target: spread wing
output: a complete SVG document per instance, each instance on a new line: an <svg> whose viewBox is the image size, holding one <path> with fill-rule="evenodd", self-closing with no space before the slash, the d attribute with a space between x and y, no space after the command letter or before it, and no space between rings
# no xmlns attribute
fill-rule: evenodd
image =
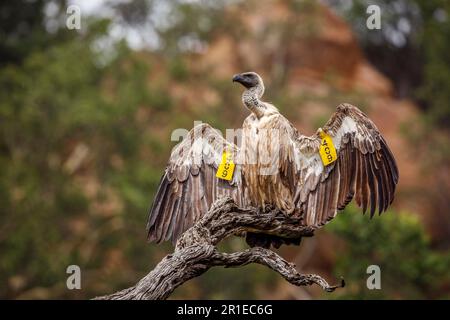
<svg viewBox="0 0 450 320"><path fill-rule="evenodd" d="M324 132L331 136L339 158L327 167L323 166L319 153L319 148L321 141L319 134L308 137L299 135L296 142L297 146L296 158L297 180L294 202L302 217L305 224L321 226L330 220L354 198L365 214L368 208L372 217L376 210L381 214L393 202L395 189L399 178L399 174L395 160L386 142L373 122L362 112L357 108L349 104L340 104L331 118L323 128Z"/></svg>
<svg viewBox="0 0 450 320"><path fill-rule="evenodd" d="M191 227L210 207L217 198L224 196L231 196L238 205L243 205L243 197L240 167L237 163L231 181L223 180L216 177L217 168L221 161L224 148L236 156L238 152L237 146L226 141L218 131L206 124L202 124L193 128L183 140L173 148L167 167L162 177L150 211L147 225L148 235L148 240L158 242L170 240L174 243L184 231Z"/></svg>

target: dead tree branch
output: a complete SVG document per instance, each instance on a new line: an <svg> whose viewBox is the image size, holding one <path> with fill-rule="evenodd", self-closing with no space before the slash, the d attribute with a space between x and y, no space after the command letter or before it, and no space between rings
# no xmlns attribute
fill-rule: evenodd
<svg viewBox="0 0 450 320"><path fill-rule="evenodd" d="M191 228L185 232L177 242L174 252L168 255L149 273L134 286L109 295L99 297L95 299L109 300L116 299L120 300L131 299L165 299L179 286L191 279L199 276L214 266L233 267L238 267L252 263L257 263L265 266L280 274L284 279L296 286L305 286L315 284L321 286L323 290L329 292L344 286L344 282L336 286L331 286L320 276L312 274L300 274L296 269L294 264L290 263L274 252L268 249L257 247L234 253L222 253L217 250L216 245L225 238L248 231L281 236L287 238L295 238L312 236L315 228L302 226L297 219L288 217L277 211L262 214L253 208L246 209L240 208L229 198L223 198L216 201L208 212Z"/></svg>

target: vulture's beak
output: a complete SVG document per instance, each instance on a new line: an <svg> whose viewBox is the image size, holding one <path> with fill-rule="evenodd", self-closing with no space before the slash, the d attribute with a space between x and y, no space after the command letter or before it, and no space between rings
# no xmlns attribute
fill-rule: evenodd
<svg viewBox="0 0 450 320"><path fill-rule="evenodd" d="M244 86L244 87L248 89L256 85L256 84L254 81L254 79L251 79L241 74L237 74L233 76L232 80L233 82L237 82Z"/></svg>
<svg viewBox="0 0 450 320"><path fill-rule="evenodd" d="M232 80L233 82L237 82L242 83L242 81L244 81L243 75L242 77L240 74L237 74L233 76Z"/></svg>

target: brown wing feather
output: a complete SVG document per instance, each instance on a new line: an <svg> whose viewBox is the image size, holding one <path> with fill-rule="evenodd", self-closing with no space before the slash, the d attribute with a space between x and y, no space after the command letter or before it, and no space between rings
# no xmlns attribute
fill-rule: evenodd
<svg viewBox="0 0 450 320"><path fill-rule="evenodd" d="M226 141L221 134L207 124L201 124L192 129L183 141L174 147L166 169L162 177L149 213L147 226L148 234L148 240L158 242L169 240L175 243L182 233L192 226L209 208L216 199L222 196L231 196L240 206L244 204L240 171L237 163L232 181L221 180L215 177L218 165L221 160L224 148L226 148L237 156L238 150L237 146Z"/></svg>
<svg viewBox="0 0 450 320"><path fill-rule="evenodd" d="M303 159L298 166L299 175L298 188L296 192L296 205L305 224L321 226L330 220L355 197L356 202L365 213L368 208L372 217L378 208L379 215L393 202L395 189L399 176L398 169L394 158L386 142L372 121L362 112L357 108L348 104L341 104L323 129L327 133L331 136L338 152L338 160L333 164L327 167L322 166L318 153L319 135L308 137L301 136L298 138L300 158Z"/></svg>

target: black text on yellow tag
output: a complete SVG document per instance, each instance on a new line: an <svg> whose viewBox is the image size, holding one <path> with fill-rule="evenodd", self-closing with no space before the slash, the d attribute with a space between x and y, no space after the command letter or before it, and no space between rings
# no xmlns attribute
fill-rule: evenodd
<svg viewBox="0 0 450 320"><path fill-rule="evenodd" d="M330 136L324 132L322 131L320 132L321 142L319 152L324 166L330 165L332 163L337 160L337 153L332 140Z"/></svg>
<svg viewBox="0 0 450 320"><path fill-rule="evenodd" d="M217 178L227 180L232 180L233 174L235 168L235 164L233 162L233 156L231 152L225 151L224 151L222 156L222 160L218 168L216 175Z"/></svg>

